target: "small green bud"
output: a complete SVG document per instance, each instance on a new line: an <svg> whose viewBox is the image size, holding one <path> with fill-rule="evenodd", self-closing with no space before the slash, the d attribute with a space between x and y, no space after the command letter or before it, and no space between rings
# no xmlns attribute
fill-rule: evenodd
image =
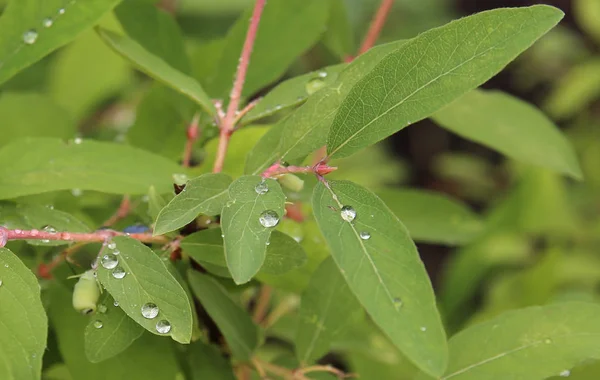
<svg viewBox="0 0 600 380"><path fill-rule="evenodd" d="M304 186L304 182L305 181L293 174L287 173L288 174L284 174L278 178L279 183L284 187L290 190L295 192L299 192L303 190Z"/></svg>
<svg viewBox="0 0 600 380"><path fill-rule="evenodd" d="M93 314L96 310L98 300L100 296L100 290L93 270L88 270L82 274L77 283L75 284L73 292L73 305L74 309L83 314Z"/></svg>

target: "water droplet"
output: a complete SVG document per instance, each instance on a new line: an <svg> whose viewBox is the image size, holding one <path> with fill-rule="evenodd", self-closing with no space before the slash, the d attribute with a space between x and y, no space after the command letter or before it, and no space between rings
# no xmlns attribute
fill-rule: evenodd
<svg viewBox="0 0 600 380"><path fill-rule="evenodd" d="M571 371L567 369L568 370L562 370L564 371L560 372L559 376L562 377L569 377L571 373Z"/></svg>
<svg viewBox="0 0 600 380"><path fill-rule="evenodd" d="M305 90L309 96L313 94L322 88L325 84L323 80L319 78L314 78L307 82L305 86Z"/></svg>
<svg viewBox="0 0 600 380"><path fill-rule="evenodd" d="M271 244L270 241L267 241L266 244L268 246Z"/></svg>
<svg viewBox="0 0 600 380"><path fill-rule="evenodd" d="M328 74L326 74L328 73L324 71L320 71L318 74L319 77L322 78L326 78Z"/></svg>
<svg viewBox="0 0 600 380"><path fill-rule="evenodd" d="M30 45L34 44L36 41L38 37L38 34L36 30L35 30L32 29L25 32L22 37L24 43Z"/></svg>
<svg viewBox="0 0 600 380"><path fill-rule="evenodd" d="M99 313L105 313L107 310L107 306L103 304L99 304L101 305L98 305L97 310Z"/></svg>
<svg viewBox="0 0 600 380"><path fill-rule="evenodd" d="M428 329L424 326L423 326L419 329L423 332L424 332Z"/></svg>
<svg viewBox="0 0 600 380"><path fill-rule="evenodd" d="M118 258L114 255L110 253L103 255L101 259L101 265L106 269L114 269L118 264Z"/></svg>
<svg viewBox="0 0 600 380"><path fill-rule="evenodd" d="M118 250L114 250L113 253L115 255L119 255L120 253L120 251Z"/></svg>
<svg viewBox="0 0 600 380"><path fill-rule="evenodd" d="M352 222L356 217L356 213L355 209L351 206L346 205L341 208L340 214L343 220L347 221L348 222Z"/></svg>
<svg viewBox="0 0 600 380"><path fill-rule="evenodd" d="M103 327L103 325L102 321L98 320L97 320L93 322L93 326L97 329L99 329Z"/></svg>
<svg viewBox="0 0 600 380"><path fill-rule="evenodd" d="M7 264L4 265L5 268L9 268L9 265Z"/></svg>
<svg viewBox="0 0 600 380"><path fill-rule="evenodd" d="M552 340L548 338L544 340L544 343L547 344L551 344L552 342Z"/></svg>
<svg viewBox="0 0 600 380"><path fill-rule="evenodd" d="M119 303L116 299L113 303L114 306L117 307L119 306Z"/></svg>
<svg viewBox="0 0 600 380"><path fill-rule="evenodd" d="M266 194L269 190L268 186L266 182L267 181L263 181L261 182L255 186L255 192L260 195Z"/></svg>
<svg viewBox="0 0 600 380"><path fill-rule="evenodd" d="M42 227L42 231L52 234L58 233L57 232L56 228L51 225L46 225Z"/></svg>
<svg viewBox="0 0 600 380"><path fill-rule="evenodd" d="M44 27L49 28L53 25L53 19L49 17L43 19L42 23Z"/></svg>
<svg viewBox="0 0 600 380"><path fill-rule="evenodd" d="M72 195L76 197L82 196L83 192L82 190L78 188L75 188L71 190Z"/></svg>
<svg viewBox="0 0 600 380"><path fill-rule="evenodd" d="M153 303L147 303L142 306L141 311L142 314L144 318L151 319L155 318L158 314L159 310L158 306Z"/></svg>
<svg viewBox="0 0 600 380"><path fill-rule="evenodd" d="M393 299L393 303L396 309L400 309L401 308L403 304L402 300L398 297L397 297Z"/></svg>
<svg viewBox="0 0 600 380"><path fill-rule="evenodd" d="M370 233L366 231L363 231L359 233L360 238L363 240L369 240L371 238L371 234Z"/></svg>
<svg viewBox="0 0 600 380"><path fill-rule="evenodd" d="M156 331L159 333L163 334L167 334L171 329L171 323L166 320L161 320L157 322L156 327Z"/></svg>
<svg viewBox="0 0 600 380"><path fill-rule="evenodd" d="M2 286L3 282L4 281L0 280L0 288Z"/></svg>
<svg viewBox="0 0 600 380"><path fill-rule="evenodd" d="M64 8L60 8L58 11L58 12L60 15L64 15L66 11L66 9Z"/></svg>
<svg viewBox="0 0 600 380"><path fill-rule="evenodd" d="M267 210L260 214L259 220L260 224L264 227L271 228L276 226L279 222L279 218L278 214L274 211L270 210Z"/></svg>
<svg viewBox="0 0 600 380"><path fill-rule="evenodd" d="M78 145L82 143L83 141L84 140L80 137L77 137L73 140L74 144Z"/></svg>
<svg viewBox="0 0 600 380"><path fill-rule="evenodd" d="M118 266L112 272L112 276L116 279L121 279L125 277L127 273L126 272L122 267Z"/></svg>
<svg viewBox="0 0 600 380"><path fill-rule="evenodd" d="M274 109L276 111L280 110L284 107L280 104L279 104L275 106Z"/></svg>
<svg viewBox="0 0 600 380"><path fill-rule="evenodd" d="M111 242L108 243L107 246L109 249L114 250L116 247L116 243L111 241Z"/></svg>

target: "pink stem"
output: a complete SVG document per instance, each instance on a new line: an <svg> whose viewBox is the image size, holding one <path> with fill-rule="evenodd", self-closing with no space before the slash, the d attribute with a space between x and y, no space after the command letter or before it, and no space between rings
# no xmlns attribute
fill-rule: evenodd
<svg viewBox="0 0 600 380"><path fill-rule="evenodd" d="M193 150L193 146L195 142L199 136L199 113L196 113L188 127L187 132L187 138L183 156L182 161L182 167L189 167Z"/></svg>
<svg viewBox="0 0 600 380"><path fill-rule="evenodd" d="M384 25L392 7L394 0L382 0L380 6L373 19L371 23L368 31L359 50L358 55L359 55L369 50L376 42Z"/></svg>
<svg viewBox="0 0 600 380"><path fill-rule="evenodd" d="M322 176L327 174L333 171L337 170L337 167L331 167L323 162L319 162L313 166L283 166L279 161L265 170L262 174L262 178L270 178L278 176L283 174L294 173L314 173L318 176Z"/></svg>

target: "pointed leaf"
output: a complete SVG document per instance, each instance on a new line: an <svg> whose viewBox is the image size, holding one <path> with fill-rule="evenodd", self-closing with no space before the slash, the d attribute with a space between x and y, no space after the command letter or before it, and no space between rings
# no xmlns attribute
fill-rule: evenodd
<svg viewBox="0 0 600 380"><path fill-rule="evenodd" d="M157 219L154 231L154 235L159 235L176 230L186 225L192 221L200 214L212 216L220 214L224 206L229 199L228 188L232 181L229 176L221 173L208 173L193 179L187 182L184 190L173 198L160 212Z"/></svg>
<svg viewBox="0 0 600 380"><path fill-rule="evenodd" d="M102 39L113 49L119 54L130 61L143 72L160 82L180 92L188 97L199 105L209 114L214 114L215 110L211 100L197 81L191 77L175 69L160 58L149 52L136 42L127 37L119 35L106 29L98 28L97 31Z"/></svg>
<svg viewBox="0 0 600 380"><path fill-rule="evenodd" d="M248 282L261 268L265 259L267 244L273 228L283 216L284 212L285 195L277 181L270 179L263 180L260 176L242 176L231 184L229 191L230 200L223 210L221 217L221 226L224 236L225 255L228 267L235 282L241 284ZM269 189L266 193L259 194L256 188L260 184ZM261 223L261 219L266 219L266 223Z"/></svg>
<svg viewBox="0 0 600 380"><path fill-rule="evenodd" d="M36 278L30 270L9 250L5 248L0 248L0 355L2 359L0 363L0 378L9 380L32 379L41 379L42 360L46 347L48 323L44 308L40 298L40 287Z"/></svg>
<svg viewBox="0 0 600 380"><path fill-rule="evenodd" d="M433 120L441 126L467 139L480 143L525 163L541 166L581 179L582 175L575 152L569 142L554 123L538 109L505 93L494 91L473 90L461 97L433 115Z"/></svg>
<svg viewBox="0 0 600 380"><path fill-rule="evenodd" d="M407 230L379 198L364 188L347 181L329 181L329 189L319 182L313 194L313 208L316 219L331 249L331 254L351 289L373 320L399 349L422 370L433 375L440 375L445 369L447 362L447 352L445 334L435 302L435 298L427 273ZM350 206L357 213L352 223L341 218L342 206Z"/></svg>
<svg viewBox="0 0 600 380"><path fill-rule="evenodd" d="M186 292L169 271L162 260L148 247L136 240L121 235L112 240L116 245L116 250L121 254L113 256L118 260L118 264L112 268L102 264L98 266L98 279L106 289L119 304L120 308L131 318L147 330L154 334L171 336L176 341L182 343L190 343L192 331L192 317L190 305ZM152 318L147 318L142 315L143 306L149 303L155 304L160 312ZM166 334L162 334L157 331L157 324L161 321L168 321L172 328ZM105 247L104 251L100 256L101 262L104 255L111 255L113 251ZM125 276L119 279L115 274L120 271L125 271Z"/></svg>
<svg viewBox="0 0 600 380"><path fill-rule="evenodd" d="M218 282L209 276L190 270L188 273L188 279L193 292L200 301L206 311L219 328L234 356L240 360L249 360L253 352L257 347L259 342L259 328L255 325L246 311L242 309L239 305L235 304L226 291Z"/></svg>
<svg viewBox="0 0 600 380"><path fill-rule="evenodd" d="M121 0L92 0L80 1L46 0L42 3L38 0L10 0L0 19L0 85L18 72L38 61L54 50L64 45L72 40L81 32L97 23L100 18L118 4ZM46 27L49 19L52 23L50 27ZM41 8L43 8L46 13L41 12Z"/></svg>
<svg viewBox="0 0 600 380"><path fill-rule="evenodd" d="M549 6L539 5L526 8L507 8L488 11L454 21L444 26L428 31L409 41L396 51L388 55L372 70L354 86L341 105L330 130L327 145L328 152L331 157L342 157L347 156L392 134L409 125L430 115L472 89L482 84L496 74L518 55L559 22L563 15L562 11Z"/></svg>

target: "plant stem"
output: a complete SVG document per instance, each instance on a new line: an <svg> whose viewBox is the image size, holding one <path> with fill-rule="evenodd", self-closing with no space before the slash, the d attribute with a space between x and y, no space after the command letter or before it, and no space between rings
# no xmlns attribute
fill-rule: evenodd
<svg viewBox="0 0 600 380"><path fill-rule="evenodd" d="M260 20L266 1L267 0L256 0L253 12L239 61L233 86L230 95L230 99L225 117L221 120L218 150L213 170L216 173L222 171L230 137L233 132L242 92L243 87L253 47L256 37Z"/></svg>
<svg viewBox="0 0 600 380"><path fill-rule="evenodd" d="M295 370L294 373L296 375L304 375L311 372L326 372L331 373L340 379L348 378L353 377L357 377L353 374L346 374L342 371L330 365L315 365L313 366L307 367Z"/></svg>
<svg viewBox="0 0 600 380"><path fill-rule="evenodd" d="M193 148L194 142L198 139L199 135L199 120L200 114L196 113L188 127L186 137L187 137L183 155L182 160L182 167L189 167L191 159Z"/></svg>
<svg viewBox="0 0 600 380"><path fill-rule="evenodd" d="M258 324L262 322L266 315L272 293L272 289L270 286L263 284L261 287L259 295L254 309L253 318L254 322Z"/></svg>
<svg viewBox="0 0 600 380"><path fill-rule="evenodd" d="M103 223L103 226L108 227L113 225L120 220L125 218L130 213L131 209L131 204L129 196L125 195L122 200L116 212L108 219Z"/></svg>
<svg viewBox="0 0 600 380"><path fill-rule="evenodd" d="M313 166L283 166L279 161L265 170L262 174L262 178L269 178L276 177L283 174L294 173L301 173L303 174L314 173L321 176L325 175L333 171L337 170L337 167L331 167L323 162L319 162Z"/></svg>
<svg viewBox="0 0 600 380"><path fill-rule="evenodd" d="M358 52L358 55L362 54L367 51L372 47L373 47L378 38L392 7L394 0L382 0L378 9L371 23L368 31Z"/></svg>

